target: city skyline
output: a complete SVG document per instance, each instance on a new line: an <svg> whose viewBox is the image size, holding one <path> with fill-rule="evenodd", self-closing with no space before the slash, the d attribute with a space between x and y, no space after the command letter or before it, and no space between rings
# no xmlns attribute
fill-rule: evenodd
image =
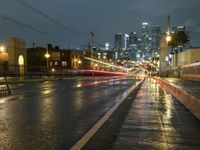
<svg viewBox="0 0 200 150"><path fill-rule="evenodd" d="M142 22L148 22L151 29L155 25L161 26L163 33L167 28L167 15L171 15L171 26L185 25L187 29L191 32L191 46L199 46L200 40L199 34L200 30L198 26L199 16L193 14L198 14L198 6L200 2L196 0L192 1L191 5L186 5L186 0L182 1L162 1L154 0L150 2L142 1L139 2L127 0L126 2L120 1L92 1L88 0L83 2L69 0L68 2L62 0L58 3L53 1L42 1L37 0L33 1L31 0L27 1L19 0L8 0L10 1L3 0L4 7L0 11L1 34L0 38L1 42L5 43L9 37L20 37L26 39L29 46L34 42L38 45L45 45L48 43L52 43L61 47L81 47L82 45L86 45L89 40L89 32L92 31L95 33L95 41L102 44L108 42L114 45L113 36L119 32L126 33L137 32L140 36Z"/></svg>

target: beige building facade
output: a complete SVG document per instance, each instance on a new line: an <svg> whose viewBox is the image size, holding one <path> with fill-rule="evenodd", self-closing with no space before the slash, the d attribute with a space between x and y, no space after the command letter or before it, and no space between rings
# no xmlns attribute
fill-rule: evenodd
<svg viewBox="0 0 200 150"><path fill-rule="evenodd" d="M160 41L160 47L158 52L159 54L159 74L162 76L164 76L163 72L168 69L169 69L169 63L168 61L169 57L168 59L169 53L169 47L166 41L166 36L163 36L161 40Z"/></svg>
<svg viewBox="0 0 200 150"><path fill-rule="evenodd" d="M194 63L196 62L200 62L200 48L192 48L194 49L189 49L185 51L178 53L178 66L180 66Z"/></svg>
<svg viewBox="0 0 200 150"><path fill-rule="evenodd" d="M13 37L8 40L8 46L7 50L9 55L8 66L9 66L8 68L8 72L12 74L19 74L21 76L25 75L27 62L26 58L27 60L26 44L25 40L18 38Z"/></svg>

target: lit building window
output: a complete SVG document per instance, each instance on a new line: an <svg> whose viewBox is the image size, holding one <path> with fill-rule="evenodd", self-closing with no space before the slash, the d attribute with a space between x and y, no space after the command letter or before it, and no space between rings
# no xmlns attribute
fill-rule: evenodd
<svg viewBox="0 0 200 150"><path fill-rule="evenodd" d="M54 63L56 67L58 64L58 62L56 61Z"/></svg>
<svg viewBox="0 0 200 150"><path fill-rule="evenodd" d="M106 59L106 56L103 56L103 59Z"/></svg>
<svg viewBox="0 0 200 150"><path fill-rule="evenodd" d="M20 66L23 66L24 64L24 58L21 54L18 59L18 62Z"/></svg>
<svg viewBox="0 0 200 150"><path fill-rule="evenodd" d="M50 66L52 66L52 60L50 63Z"/></svg>
<svg viewBox="0 0 200 150"><path fill-rule="evenodd" d="M62 61L62 65L63 67L67 66L67 62L66 61Z"/></svg>

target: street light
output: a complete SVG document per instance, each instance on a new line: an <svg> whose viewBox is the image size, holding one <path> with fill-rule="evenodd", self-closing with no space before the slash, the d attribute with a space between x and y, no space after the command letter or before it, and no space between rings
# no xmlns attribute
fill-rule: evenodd
<svg viewBox="0 0 200 150"><path fill-rule="evenodd" d="M3 46L0 47L0 52L5 52L5 47Z"/></svg>
<svg viewBox="0 0 200 150"><path fill-rule="evenodd" d="M78 62L78 64L81 64L82 63L80 59Z"/></svg>
<svg viewBox="0 0 200 150"><path fill-rule="evenodd" d="M47 71L49 68L49 62L50 54L48 52L48 48L47 50L47 54L46 52L45 56L47 60Z"/></svg>
<svg viewBox="0 0 200 150"><path fill-rule="evenodd" d="M173 38L169 35L171 34L167 34L166 39L166 40L168 44L171 40Z"/></svg>
<svg viewBox="0 0 200 150"><path fill-rule="evenodd" d="M45 54L45 57L48 58L50 57L50 54L46 53L48 54Z"/></svg>
<svg viewBox="0 0 200 150"><path fill-rule="evenodd" d="M4 62L3 63L4 75L5 80L7 80L6 77L6 71L5 73L6 69L6 63L8 60L9 59L8 54L6 51L4 46L1 46L0 49L0 61Z"/></svg>

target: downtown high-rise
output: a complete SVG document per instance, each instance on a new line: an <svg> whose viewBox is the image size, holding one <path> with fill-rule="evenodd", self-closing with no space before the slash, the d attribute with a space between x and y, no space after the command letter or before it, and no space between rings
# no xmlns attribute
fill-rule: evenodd
<svg viewBox="0 0 200 150"><path fill-rule="evenodd" d="M115 60L120 59L121 59L122 49L122 33L117 33L118 34L115 34L114 39L115 47L114 45L115 52L114 60L115 58Z"/></svg>
<svg viewBox="0 0 200 150"><path fill-rule="evenodd" d="M153 57L157 55L158 54L158 50L160 45L160 41L162 36L161 27L159 26L155 26L153 27L152 28L152 53L151 54Z"/></svg>
<svg viewBox="0 0 200 150"><path fill-rule="evenodd" d="M115 42L114 40L115 44L115 49L119 50L122 49L122 34L121 33L117 33L116 35L115 33Z"/></svg>
<svg viewBox="0 0 200 150"><path fill-rule="evenodd" d="M142 22L142 27L141 42L141 48L142 56L144 59L148 59L150 57L151 53L151 39L149 35L149 27L148 23L144 22L143 24Z"/></svg>

